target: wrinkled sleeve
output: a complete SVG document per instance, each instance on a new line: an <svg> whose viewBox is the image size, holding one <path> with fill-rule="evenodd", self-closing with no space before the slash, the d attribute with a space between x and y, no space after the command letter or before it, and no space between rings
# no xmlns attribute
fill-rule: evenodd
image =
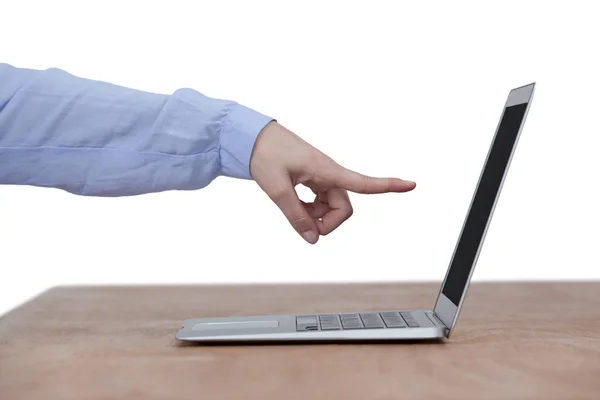
<svg viewBox="0 0 600 400"><path fill-rule="evenodd" d="M78 195L99 196L125 196L172 190L193 190L203 188L220 175L250 180L249 165L251 154L257 135L273 119L233 101L210 98L192 89L180 89L169 95L150 93L123 87L104 82L80 78L58 69L37 70L17 68L7 64L0 64L0 184L24 185L58 188Z"/></svg>

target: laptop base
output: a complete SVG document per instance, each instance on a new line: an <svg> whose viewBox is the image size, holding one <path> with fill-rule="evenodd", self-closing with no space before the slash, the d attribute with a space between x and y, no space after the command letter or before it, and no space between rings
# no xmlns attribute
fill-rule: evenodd
<svg viewBox="0 0 600 400"><path fill-rule="evenodd" d="M360 312L266 315L233 317L186 319L175 337L180 341L212 343L235 342L241 343L290 342L376 342L433 340L445 338L449 332L446 327L431 310L415 310L411 311L378 311Z"/></svg>

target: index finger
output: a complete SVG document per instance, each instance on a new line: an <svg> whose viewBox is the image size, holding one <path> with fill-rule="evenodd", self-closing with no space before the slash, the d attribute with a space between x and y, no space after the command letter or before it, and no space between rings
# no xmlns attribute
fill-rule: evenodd
<svg viewBox="0 0 600 400"><path fill-rule="evenodd" d="M336 173L335 182L336 187L357 193L364 194L378 194L392 192L407 192L413 190L416 186L415 182L404 180L397 178L382 178L367 176L345 168L340 167Z"/></svg>

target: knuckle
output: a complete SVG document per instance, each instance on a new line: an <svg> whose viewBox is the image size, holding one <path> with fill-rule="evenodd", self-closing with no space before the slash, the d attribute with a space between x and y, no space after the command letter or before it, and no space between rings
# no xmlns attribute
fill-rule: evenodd
<svg viewBox="0 0 600 400"><path fill-rule="evenodd" d="M348 205L348 207L345 214L346 214L346 219L350 218L354 213L354 210L352 205Z"/></svg>
<svg viewBox="0 0 600 400"><path fill-rule="evenodd" d="M307 216L299 214L293 214L288 218L291 225L296 229L300 229L306 227L308 220Z"/></svg>
<svg viewBox="0 0 600 400"><path fill-rule="evenodd" d="M284 199L287 195L287 190L283 187L275 187L270 190L268 194L271 199L276 203Z"/></svg>

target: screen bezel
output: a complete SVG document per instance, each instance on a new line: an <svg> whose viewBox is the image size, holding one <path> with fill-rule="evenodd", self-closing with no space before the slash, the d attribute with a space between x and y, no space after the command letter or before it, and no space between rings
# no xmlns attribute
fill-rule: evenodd
<svg viewBox="0 0 600 400"><path fill-rule="evenodd" d="M448 327L446 336L449 337L456 324L460 310L464 301L481 249L499 197L516 147L530 108L535 88L535 82L527 85L517 88L511 90L503 108L501 116L498 122L492 142L490 146L482 169L466 216L458 239L450 261L450 263L443 281L434 307L435 315ZM469 274L458 305L456 305L445 296L442 292L450 271L452 265L469 215L488 162L489 157L498 135L500 126L504 118L506 109L521 104L527 104L526 109L517 134L497 192L494 201L491 211L488 217L484 231L478 245L476 254L471 267Z"/></svg>

